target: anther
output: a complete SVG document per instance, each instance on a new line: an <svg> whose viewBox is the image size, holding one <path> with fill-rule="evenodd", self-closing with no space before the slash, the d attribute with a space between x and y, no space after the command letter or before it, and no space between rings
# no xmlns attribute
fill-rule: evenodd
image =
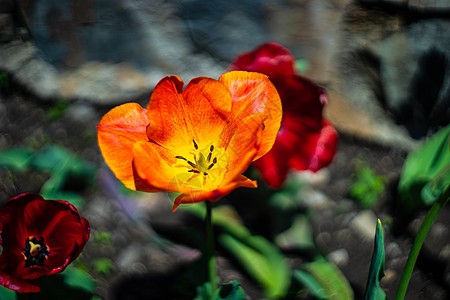
<svg viewBox="0 0 450 300"><path fill-rule="evenodd" d="M210 170L214 165L214 163L213 163L208 166L208 170Z"/></svg>
<svg viewBox="0 0 450 300"><path fill-rule="evenodd" d="M198 169L197 165L189 161L186 162L193 168L196 169Z"/></svg>
<svg viewBox="0 0 450 300"><path fill-rule="evenodd" d="M216 156L213 160L213 164L217 163L217 158Z"/></svg>
<svg viewBox="0 0 450 300"><path fill-rule="evenodd" d="M198 150L198 146L196 142L195 141L194 139L193 141L194 147L197 151Z"/></svg>
<svg viewBox="0 0 450 300"><path fill-rule="evenodd" d="M210 162L212 155L212 153L210 152L207 157L207 162Z"/></svg>
<svg viewBox="0 0 450 300"><path fill-rule="evenodd" d="M213 152L214 148L214 146L212 144L210 147L210 152Z"/></svg>
<svg viewBox="0 0 450 300"><path fill-rule="evenodd" d="M187 161L187 159L182 156L177 156L174 158L181 159Z"/></svg>

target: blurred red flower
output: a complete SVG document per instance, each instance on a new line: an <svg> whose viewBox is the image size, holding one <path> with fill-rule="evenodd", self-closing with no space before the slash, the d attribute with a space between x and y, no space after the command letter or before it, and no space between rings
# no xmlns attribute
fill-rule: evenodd
<svg viewBox="0 0 450 300"><path fill-rule="evenodd" d="M327 97L325 91L310 80L295 73L294 68L295 59L288 49L274 42L270 42L262 45L255 50L239 55L230 66L230 70L241 70L259 72L267 75L277 89L282 102L283 115L281 125L273 148L264 156L252 163L261 173L263 178L271 187L278 188L284 183L289 169L316 171L328 165L332 160L337 149L338 136L334 127L322 117L322 110L327 101Z"/></svg>
<svg viewBox="0 0 450 300"><path fill-rule="evenodd" d="M21 194L9 200L0 210L0 243L2 250L0 257L0 284L11 290L22 292L40 292L38 277L55 274L61 272L74 260L78 257L89 237L90 228L87 220L79 216L75 207L67 202L59 200L44 200L41 196L33 194Z"/></svg>

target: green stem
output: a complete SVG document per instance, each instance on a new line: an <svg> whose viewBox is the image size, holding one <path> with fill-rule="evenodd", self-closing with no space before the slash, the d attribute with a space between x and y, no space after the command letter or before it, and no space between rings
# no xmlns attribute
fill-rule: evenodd
<svg viewBox="0 0 450 300"><path fill-rule="evenodd" d="M416 262L421 248L424 241L426 237L427 233L431 226L435 218L441 209L449 201L450 197L450 184L435 202L428 213L423 222L418 232L412 247L402 275L395 299L396 300L403 300L414 268Z"/></svg>
<svg viewBox="0 0 450 300"><path fill-rule="evenodd" d="M212 225L212 202L206 200L206 235L208 268L209 274L209 279L211 286L211 294L214 298L216 287L216 268L214 248L214 235Z"/></svg>

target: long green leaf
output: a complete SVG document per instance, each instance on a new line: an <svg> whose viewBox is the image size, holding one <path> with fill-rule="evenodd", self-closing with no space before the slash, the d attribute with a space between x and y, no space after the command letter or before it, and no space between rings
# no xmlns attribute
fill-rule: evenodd
<svg viewBox="0 0 450 300"><path fill-rule="evenodd" d="M378 219L376 230L375 238L374 247L372 258L367 284L365 296L365 300L386 300L386 295L380 286L380 281L384 274L385 255L384 244L384 240L382 226L380 220Z"/></svg>
<svg viewBox="0 0 450 300"><path fill-rule="evenodd" d="M10 290L5 287L4 287L0 285L0 299L3 300L15 300L17 299L16 292Z"/></svg>
<svg viewBox="0 0 450 300"><path fill-rule="evenodd" d="M247 228L240 224L234 214L232 208L222 206L213 212L213 224L218 228L220 233L218 239L219 242L248 273L250 275L261 284L264 289L267 298L279 298L286 295L290 284L291 270L285 258L275 245L263 237L252 235ZM197 205L190 205L182 208L204 219L203 210Z"/></svg>
<svg viewBox="0 0 450 300"><path fill-rule="evenodd" d="M420 147L408 155L403 168L398 187L400 197L405 206L412 210L421 204L431 205L450 183L450 152L449 148L450 130L450 124L435 134Z"/></svg>
<svg viewBox="0 0 450 300"><path fill-rule="evenodd" d="M302 270L296 271L294 273L294 278L310 290L312 294L320 299L341 300L351 300L354 296L350 285L345 277L335 265L326 261L312 261L314 262L307 263L302 266Z"/></svg>
<svg viewBox="0 0 450 300"><path fill-rule="evenodd" d="M235 280L225 284L220 288L216 297L216 300L245 300L246 296L243 290L238 282Z"/></svg>
<svg viewBox="0 0 450 300"><path fill-rule="evenodd" d="M22 148L9 148L11 149L4 150L0 152L0 168L9 168L14 170L23 171L27 168L29 160L32 155L32 151L30 149Z"/></svg>

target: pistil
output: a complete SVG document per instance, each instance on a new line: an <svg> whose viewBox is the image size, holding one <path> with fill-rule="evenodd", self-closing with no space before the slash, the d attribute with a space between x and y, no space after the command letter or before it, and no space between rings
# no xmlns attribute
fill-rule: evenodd
<svg viewBox="0 0 450 300"><path fill-rule="evenodd" d="M208 171L218 162L217 157L212 158L213 156L214 146L212 145L210 146L208 155L207 156L205 160L205 156L201 153L197 152L199 148L198 145L195 140L193 140L193 144L196 151L192 153L194 158L193 162L189 160L182 156L176 156L176 158L182 160L186 161L189 166L192 167L187 171L196 174L202 174L206 177L208 175ZM198 158L197 156L198 153Z"/></svg>
<svg viewBox="0 0 450 300"><path fill-rule="evenodd" d="M47 245L45 245L43 237L38 238L29 236L31 237L26 239L25 243L25 247L22 249L25 260L25 267L30 267L38 265L43 265L47 257L50 253Z"/></svg>

